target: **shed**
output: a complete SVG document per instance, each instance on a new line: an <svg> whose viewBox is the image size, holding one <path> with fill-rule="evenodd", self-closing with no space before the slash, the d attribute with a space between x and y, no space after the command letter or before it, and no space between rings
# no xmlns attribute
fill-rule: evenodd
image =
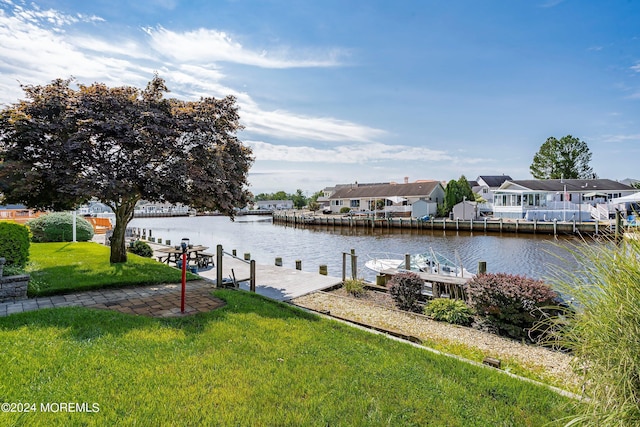
<svg viewBox="0 0 640 427"><path fill-rule="evenodd" d="M456 219L467 220L478 219L478 209L477 202L467 201L466 200L456 204L453 208L453 218Z"/></svg>
<svg viewBox="0 0 640 427"><path fill-rule="evenodd" d="M431 216L437 214L437 203L433 202L429 202L424 200L418 200L411 205L411 216L415 218L421 218L428 215Z"/></svg>

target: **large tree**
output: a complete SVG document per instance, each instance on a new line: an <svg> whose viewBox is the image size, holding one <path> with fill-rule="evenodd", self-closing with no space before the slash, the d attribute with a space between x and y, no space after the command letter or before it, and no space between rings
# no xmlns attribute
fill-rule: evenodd
<svg viewBox="0 0 640 427"><path fill-rule="evenodd" d="M70 88L72 81L59 79L45 86L22 86L27 98L0 110L0 190L6 203L23 203L32 208L60 210L72 209L91 198L96 198L111 207L117 217L111 242L111 263L126 262L125 229L132 217L136 203L142 199L159 202L182 203L197 209L218 210L233 218L234 208L244 206L248 200L247 175L252 161L251 150L237 138L236 133L240 128L238 111L233 96L220 99L202 98L198 102L164 98L168 91L163 80L156 75L143 90L128 86L111 88L98 83Z"/></svg>
<svg viewBox="0 0 640 427"><path fill-rule="evenodd" d="M448 214L453 208L457 204L464 200L474 201L475 197L471 187L468 181L463 174L458 180L450 180L445 188L444 209L443 213Z"/></svg>
<svg viewBox="0 0 640 427"><path fill-rule="evenodd" d="M554 137L549 137L534 156L530 169L534 178L539 179L588 179L597 178L590 164L592 155L586 143L577 138L568 135L563 137L559 140Z"/></svg>

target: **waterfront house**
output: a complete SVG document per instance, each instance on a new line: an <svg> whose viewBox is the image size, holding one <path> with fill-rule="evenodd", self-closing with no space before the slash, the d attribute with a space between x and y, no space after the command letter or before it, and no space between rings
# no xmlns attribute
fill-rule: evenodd
<svg viewBox="0 0 640 427"><path fill-rule="evenodd" d="M294 205L292 200L263 200L255 202L255 206L260 210L266 210L270 211L279 210L284 210L293 209Z"/></svg>
<svg viewBox="0 0 640 427"><path fill-rule="evenodd" d="M547 180L507 180L494 193L494 217L503 218L538 220L573 220L608 219L615 210L616 205L609 202L613 199L632 194L638 190L619 182L607 179L551 179Z"/></svg>
<svg viewBox="0 0 640 427"><path fill-rule="evenodd" d="M484 203L479 203L477 207L478 209L478 214L483 213L485 214L493 212L494 198L495 191L499 189L504 182L513 180L509 175L483 175L477 177L476 181L469 181L473 192L480 195L485 201Z"/></svg>
<svg viewBox="0 0 640 427"><path fill-rule="evenodd" d="M420 211L433 216L437 213L437 207L443 203L444 197L444 189L440 181L430 180L422 180L409 183L406 177L404 183L364 184L355 183L338 189L329 197L330 207L333 213L338 213L342 208L347 207L353 212L370 212L374 211L378 214L383 214L393 216L411 216L412 206L415 202L421 201L428 202L426 211L421 207Z"/></svg>

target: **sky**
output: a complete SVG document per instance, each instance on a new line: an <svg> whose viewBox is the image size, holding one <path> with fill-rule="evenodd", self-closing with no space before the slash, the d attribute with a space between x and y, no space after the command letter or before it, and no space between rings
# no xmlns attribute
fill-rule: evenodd
<svg viewBox="0 0 640 427"><path fill-rule="evenodd" d="M235 96L244 128L237 136L253 150L255 161L248 176L253 194L301 190L308 195L337 184L432 179L445 181L465 175L470 181L481 175L509 175L514 179L532 179L529 169L534 155L548 137L574 136L586 142L593 154L591 165L599 177L620 180L640 176L640 2L628 0L406 0L193 0L79 0L0 0L0 108L24 98L20 85L44 85L57 78L75 77L78 83L144 87L155 73L167 81L169 96L192 101L204 96Z"/></svg>

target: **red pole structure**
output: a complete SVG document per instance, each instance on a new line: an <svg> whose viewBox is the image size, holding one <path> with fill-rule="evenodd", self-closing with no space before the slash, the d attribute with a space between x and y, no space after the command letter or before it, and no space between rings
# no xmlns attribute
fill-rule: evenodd
<svg viewBox="0 0 640 427"><path fill-rule="evenodd" d="M181 299L181 313L184 313L185 307L185 302L186 280L186 275L187 259L187 255L186 251L184 251L182 257L182 278Z"/></svg>

